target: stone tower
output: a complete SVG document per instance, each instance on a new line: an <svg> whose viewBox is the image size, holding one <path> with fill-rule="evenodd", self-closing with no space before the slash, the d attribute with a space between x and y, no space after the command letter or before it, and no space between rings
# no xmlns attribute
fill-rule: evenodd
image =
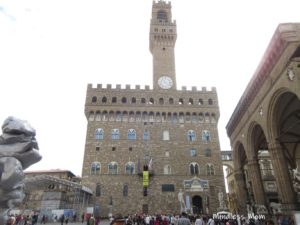
<svg viewBox="0 0 300 225"><path fill-rule="evenodd" d="M88 122L82 174L84 184L94 190L94 205L100 205L101 216L118 213L127 214L144 212L155 213L179 213L183 211L198 213L212 213L222 208L223 200L220 193L224 193L224 182L217 125L219 117L219 109L216 88L209 90L204 87L199 90L195 87L178 90L176 81L174 47L177 36L176 23L172 21L171 2L153 1L152 16L150 27L150 50L153 56L153 89L146 85L143 89L139 84L134 87L117 85L113 88L111 84L104 87L99 83L95 88L90 83L87 88L85 112ZM183 200L180 205L179 199Z"/></svg>

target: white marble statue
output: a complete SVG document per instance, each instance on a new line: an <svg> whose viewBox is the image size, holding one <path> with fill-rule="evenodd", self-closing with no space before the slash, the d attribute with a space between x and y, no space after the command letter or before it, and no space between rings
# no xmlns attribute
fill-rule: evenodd
<svg viewBox="0 0 300 225"><path fill-rule="evenodd" d="M186 204L185 203L183 194L182 189L180 189L178 195L178 199L180 206L180 211L182 212L186 212Z"/></svg>
<svg viewBox="0 0 300 225"><path fill-rule="evenodd" d="M222 209L220 210L225 209L224 196L223 192L222 191L221 189L218 194L219 205L219 209Z"/></svg>
<svg viewBox="0 0 300 225"><path fill-rule="evenodd" d="M41 156L38 150L38 145L35 139L35 130L25 121L12 117L8 117L4 122L2 126L2 134L0 137L0 224L6 224L7 212L14 207L18 206L22 201L24 197L24 175L23 170L27 168L31 165L41 160Z"/></svg>

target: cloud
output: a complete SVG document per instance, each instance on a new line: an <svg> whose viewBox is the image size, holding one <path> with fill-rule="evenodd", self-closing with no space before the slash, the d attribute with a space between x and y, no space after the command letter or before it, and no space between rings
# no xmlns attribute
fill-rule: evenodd
<svg viewBox="0 0 300 225"><path fill-rule="evenodd" d="M7 18L12 21L16 21L16 18L12 15L7 12L3 6L0 6L0 13L1 13Z"/></svg>

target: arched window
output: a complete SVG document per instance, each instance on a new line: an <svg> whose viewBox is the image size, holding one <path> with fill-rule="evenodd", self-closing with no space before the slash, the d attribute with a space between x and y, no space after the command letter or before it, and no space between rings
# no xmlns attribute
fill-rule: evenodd
<svg viewBox="0 0 300 225"><path fill-rule="evenodd" d="M204 150L204 155L207 157L211 157L211 149L208 148Z"/></svg>
<svg viewBox="0 0 300 225"><path fill-rule="evenodd" d="M130 100L132 101L130 102L135 104L136 102L136 98L134 97Z"/></svg>
<svg viewBox="0 0 300 225"><path fill-rule="evenodd" d="M102 103L106 103L107 102L107 98L105 97L106 96L102 97Z"/></svg>
<svg viewBox="0 0 300 225"><path fill-rule="evenodd" d="M108 164L108 174L118 174L118 166L116 162L112 162Z"/></svg>
<svg viewBox="0 0 300 225"><path fill-rule="evenodd" d="M208 103L209 105L213 105L213 100L212 99L208 99Z"/></svg>
<svg viewBox="0 0 300 225"><path fill-rule="evenodd" d="M162 122L166 122L167 118L167 116L165 112L163 112L162 115Z"/></svg>
<svg viewBox="0 0 300 225"><path fill-rule="evenodd" d="M101 166L100 162L93 162L91 165L91 174L94 175L99 175L101 170Z"/></svg>
<svg viewBox="0 0 300 225"><path fill-rule="evenodd" d="M119 140L120 137L119 136L120 134L119 129L112 129L111 138L113 140Z"/></svg>
<svg viewBox="0 0 300 225"><path fill-rule="evenodd" d="M169 98L169 104L172 105L174 104L174 99L173 98Z"/></svg>
<svg viewBox="0 0 300 225"><path fill-rule="evenodd" d="M92 110L89 114L89 121L94 121L94 112Z"/></svg>
<svg viewBox="0 0 300 225"><path fill-rule="evenodd" d="M135 116L133 111L132 111L130 112L129 113L129 122L134 122L135 120Z"/></svg>
<svg viewBox="0 0 300 225"><path fill-rule="evenodd" d="M107 121L108 120L107 111L103 111L102 115L102 119L103 121Z"/></svg>
<svg viewBox="0 0 300 225"><path fill-rule="evenodd" d="M145 110L142 115L142 120L143 122L147 122L148 120L148 114Z"/></svg>
<svg viewBox="0 0 300 225"><path fill-rule="evenodd" d="M149 103L150 104L152 104L150 105L154 104L154 99L152 98L150 98Z"/></svg>
<svg viewBox="0 0 300 225"><path fill-rule="evenodd" d="M212 123L216 123L217 119L216 120L216 116L213 112L211 115L211 121Z"/></svg>
<svg viewBox="0 0 300 225"><path fill-rule="evenodd" d="M159 104L162 105L164 104L164 99L163 98L159 98Z"/></svg>
<svg viewBox="0 0 300 225"><path fill-rule="evenodd" d="M181 112L179 114L179 123L184 123L184 114L185 113Z"/></svg>
<svg viewBox="0 0 300 225"><path fill-rule="evenodd" d="M163 133L163 140L166 140L164 141L169 140L170 140L169 130L168 132L168 130L164 130Z"/></svg>
<svg viewBox="0 0 300 225"><path fill-rule="evenodd" d="M205 113L205 123L209 123L210 121L210 117L209 113Z"/></svg>
<svg viewBox="0 0 300 225"><path fill-rule="evenodd" d="M117 101L117 97L112 97L112 103L116 103Z"/></svg>
<svg viewBox="0 0 300 225"><path fill-rule="evenodd" d="M104 132L102 128L97 128L95 131L95 139L98 140L103 140L104 136Z"/></svg>
<svg viewBox="0 0 300 225"><path fill-rule="evenodd" d="M184 103L183 99L181 98L180 98L178 103L180 104L178 105L183 105Z"/></svg>
<svg viewBox="0 0 300 225"><path fill-rule="evenodd" d="M127 111L123 111L122 116L122 121L127 122L128 120L128 115Z"/></svg>
<svg viewBox="0 0 300 225"><path fill-rule="evenodd" d="M101 115L100 111L97 111L96 114L96 121L100 121L101 119Z"/></svg>
<svg viewBox="0 0 300 225"><path fill-rule="evenodd" d="M193 130L188 130L187 135L188 141L195 141L196 139L196 132Z"/></svg>
<svg viewBox="0 0 300 225"><path fill-rule="evenodd" d="M204 122L204 118L203 113L199 113L199 122L202 123Z"/></svg>
<svg viewBox="0 0 300 225"><path fill-rule="evenodd" d="M214 168L214 167L211 163L207 163L206 166L206 173L208 176L215 175Z"/></svg>
<svg viewBox="0 0 300 225"><path fill-rule="evenodd" d="M209 142L211 140L210 133L208 130L203 130L202 133L202 140L206 142Z"/></svg>
<svg viewBox="0 0 300 225"><path fill-rule="evenodd" d="M141 98L141 103L144 104L146 103L146 99L145 98Z"/></svg>
<svg viewBox="0 0 300 225"><path fill-rule="evenodd" d="M149 122L154 122L155 121L154 118L154 112L150 112L149 115Z"/></svg>
<svg viewBox="0 0 300 225"><path fill-rule="evenodd" d="M128 140L136 140L136 131L133 129L129 129L127 133L127 136Z"/></svg>
<svg viewBox="0 0 300 225"><path fill-rule="evenodd" d="M189 98L188 105L193 105L193 99L191 98Z"/></svg>
<svg viewBox="0 0 300 225"><path fill-rule="evenodd" d="M96 197L102 196L101 195L101 185L98 183L97 182L95 193Z"/></svg>
<svg viewBox="0 0 300 225"><path fill-rule="evenodd" d="M197 163L193 162L190 164L190 174L193 175L199 175L199 165Z"/></svg>
<svg viewBox="0 0 300 225"><path fill-rule="evenodd" d="M124 184L123 189L123 196L126 197L128 196L128 184Z"/></svg>
<svg viewBox="0 0 300 225"><path fill-rule="evenodd" d="M186 122L190 122L191 120L191 115L188 111L186 114L185 120Z"/></svg>
<svg viewBox="0 0 300 225"><path fill-rule="evenodd" d="M161 116L159 112L156 112L156 117L155 115L156 122L161 122Z"/></svg>
<svg viewBox="0 0 300 225"><path fill-rule="evenodd" d="M134 174L134 171L135 167L134 169L134 163L132 162L127 162L125 166L125 174L130 175Z"/></svg>
<svg viewBox="0 0 300 225"><path fill-rule="evenodd" d="M115 119L115 115L114 111L110 111L109 114L109 121L114 121Z"/></svg>
<svg viewBox="0 0 300 225"><path fill-rule="evenodd" d="M177 123L178 122L178 118L177 113L173 113L172 117L172 121L173 123Z"/></svg>
<svg viewBox="0 0 300 225"><path fill-rule="evenodd" d="M143 134L143 140L150 140L150 132L147 130L145 130Z"/></svg>
<svg viewBox="0 0 300 225"><path fill-rule="evenodd" d="M138 111L136 113L136 121L139 122L141 121L141 113L142 112Z"/></svg>
<svg viewBox="0 0 300 225"><path fill-rule="evenodd" d="M97 98L98 97L94 96L92 98L92 103L96 103L97 102Z"/></svg>
<svg viewBox="0 0 300 225"><path fill-rule="evenodd" d="M171 166L169 165L165 165L164 168L164 175L170 175L171 173Z"/></svg>
<svg viewBox="0 0 300 225"><path fill-rule="evenodd" d="M192 113L192 119L191 119L193 123L197 123L198 121L198 117L196 113L194 113L196 112Z"/></svg>
<svg viewBox="0 0 300 225"><path fill-rule="evenodd" d="M116 114L116 121L121 121L122 119L122 115L120 111L117 111Z"/></svg>
<svg viewBox="0 0 300 225"><path fill-rule="evenodd" d="M123 97L121 101L123 102L121 103L127 103L127 98L125 97Z"/></svg>
<svg viewBox="0 0 300 225"><path fill-rule="evenodd" d="M203 100L201 99L199 99L198 105L203 105Z"/></svg>

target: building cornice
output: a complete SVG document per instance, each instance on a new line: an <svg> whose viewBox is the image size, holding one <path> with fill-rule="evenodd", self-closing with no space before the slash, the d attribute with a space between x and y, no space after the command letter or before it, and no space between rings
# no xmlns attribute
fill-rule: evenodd
<svg viewBox="0 0 300 225"><path fill-rule="evenodd" d="M260 63L250 81L247 86L234 111L226 127L228 137L230 137L239 122L246 112L248 107L250 106L254 99L257 94L262 87L264 83L270 75L272 70L282 55L282 54L290 42L299 41L300 35L300 23L285 23L283 24L279 24L264 54Z"/></svg>

